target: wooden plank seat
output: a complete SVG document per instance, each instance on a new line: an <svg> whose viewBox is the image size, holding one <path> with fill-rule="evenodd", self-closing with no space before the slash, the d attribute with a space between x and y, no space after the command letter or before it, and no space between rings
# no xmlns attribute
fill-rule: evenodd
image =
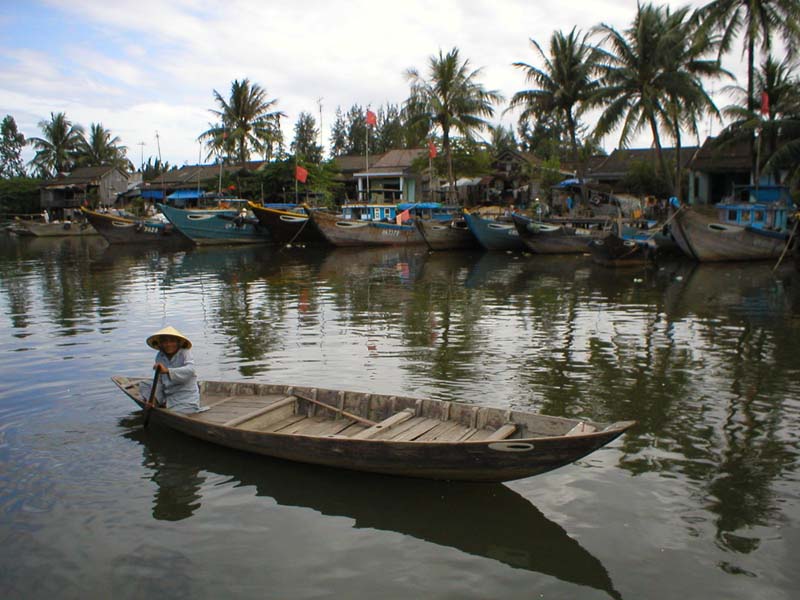
<svg viewBox="0 0 800 600"><path fill-rule="evenodd" d="M242 415L226 421L223 425L227 427L240 427L251 421L256 419L269 413L288 408L292 414L298 399L294 396L289 396L282 399Z"/></svg>
<svg viewBox="0 0 800 600"><path fill-rule="evenodd" d="M353 439L369 439L373 438L384 431L392 428L411 419L415 416L415 412L413 408L409 408L401 411L361 431L354 435L350 436Z"/></svg>

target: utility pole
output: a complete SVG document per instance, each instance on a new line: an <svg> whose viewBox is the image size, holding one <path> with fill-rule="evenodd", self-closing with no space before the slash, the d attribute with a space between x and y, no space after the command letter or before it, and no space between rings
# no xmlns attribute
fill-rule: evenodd
<svg viewBox="0 0 800 600"><path fill-rule="evenodd" d="M320 156L320 161L322 161L322 153L323 149L322 136L322 103L323 97L319 97L317 101L319 108L319 134Z"/></svg>
<svg viewBox="0 0 800 600"><path fill-rule="evenodd" d="M140 141L137 145L141 146L140 147L140 167L142 174L143 172L143 149L146 144L144 141Z"/></svg>

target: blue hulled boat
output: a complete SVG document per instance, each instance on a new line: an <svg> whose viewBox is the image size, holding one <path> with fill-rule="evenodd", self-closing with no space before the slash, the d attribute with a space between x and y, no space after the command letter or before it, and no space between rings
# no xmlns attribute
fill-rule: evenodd
<svg viewBox="0 0 800 600"><path fill-rule="evenodd" d="M212 245L262 243L270 242L269 233L247 209L247 201L240 199L223 199L216 207L184 209L162 204L157 206L175 228L197 245Z"/></svg>
<svg viewBox="0 0 800 600"><path fill-rule="evenodd" d="M500 218L494 219L486 218L477 213L464 210L464 218L469 229L481 245L488 250L504 250L521 251L526 250L526 246L521 239L513 220Z"/></svg>

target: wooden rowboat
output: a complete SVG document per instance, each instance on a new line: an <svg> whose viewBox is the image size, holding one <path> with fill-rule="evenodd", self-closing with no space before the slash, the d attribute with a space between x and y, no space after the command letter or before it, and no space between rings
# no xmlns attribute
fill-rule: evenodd
<svg viewBox="0 0 800 600"><path fill-rule="evenodd" d="M187 415L160 408L152 409L150 419L188 435L228 447L288 460L370 472L432 479L501 482L537 475L570 463L609 443L635 424L633 420L606 424L582 420L547 416L525 411L485 407L447 401L272 384L205 381L200 384L202 406L209 408L204 412ZM145 403L139 392L139 383L146 379L116 376L111 379L142 408Z"/></svg>

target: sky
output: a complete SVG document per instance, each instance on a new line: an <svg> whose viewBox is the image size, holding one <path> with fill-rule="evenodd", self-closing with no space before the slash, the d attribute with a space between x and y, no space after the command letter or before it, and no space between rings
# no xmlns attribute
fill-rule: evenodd
<svg viewBox="0 0 800 600"><path fill-rule="evenodd" d="M291 2L237 0L0 0L0 116L11 115L26 138L42 135L37 123L60 111L88 130L91 123L100 123L121 139L134 166L160 156L172 165L195 164L205 157L196 138L213 122L214 89L227 99L232 80L246 78L266 89L268 98L277 99L276 108L286 114L282 127L287 145L293 137L293 128L301 111L311 113L321 127L323 147L329 147L329 129L338 107L345 111L355 104L375 109L388 103L401 104L408 95L407 69L416 68L424 75L430 56L457 47L473 68L483 68L478 81L508 98L529 86L513 62L539 63L530 38L546 48L553 31L588 30L602 22L623 30L635 16L636 0L461 0L352 1L298 0ZM724 66L745 82L742 57L735 53ZM493 122L514 126L517 115L501 106ZM648 147L653 140L646 133L634 140L633 147ZM607 152L618 145L616 136L602 140ZM709 124L702 133L715 135L721 126ZM660 3L676 8L688 3L666 0ZM721 107L731 100L718 98Z"/></svg>

